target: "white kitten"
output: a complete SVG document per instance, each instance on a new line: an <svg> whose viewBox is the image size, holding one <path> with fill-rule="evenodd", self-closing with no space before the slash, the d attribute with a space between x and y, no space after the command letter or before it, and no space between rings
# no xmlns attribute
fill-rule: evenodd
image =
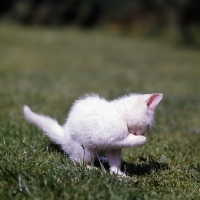
<svg viewBox="0 0 200 200"><path fill-rule="evenodd" d="M59 125L56 120L32 112L28 106L24 106L24 113L25 117L30 123L34 124L45 132L46 135L55 143L60 145L64 151L72 161L84 161L84 163L89 163L97 156L100 151L104 150L106 153L110 167L110 172L113 173L123 174L120 170L121 154L121 149L124 147L133 147L141 145L146 142L146 138L143 134L151 127L153 120L154 110L162 98L162 94L154 93L156 94L131 94L127 96L124 96L112 101L108 101L96 95L87 95L80 99L75 101L69 113L66 123L62 126Z"/></svg>

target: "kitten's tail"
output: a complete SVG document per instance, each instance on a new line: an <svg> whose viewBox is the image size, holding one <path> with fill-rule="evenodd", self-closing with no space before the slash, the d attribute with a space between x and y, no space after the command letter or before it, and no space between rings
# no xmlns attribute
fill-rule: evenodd
<svg viewBox="0 0 200 200"><path fill-rule="evenodd" d="M64 130L63 129L58 123L56 120L52 119L49 117L37 114L31 111L31 110L28 106L24 106L23 109L24 115L26 119L26 120L35 125L39 128L43 130L47 136L49 136L51 140L57 144L62 144L64 134Z"/></svg>

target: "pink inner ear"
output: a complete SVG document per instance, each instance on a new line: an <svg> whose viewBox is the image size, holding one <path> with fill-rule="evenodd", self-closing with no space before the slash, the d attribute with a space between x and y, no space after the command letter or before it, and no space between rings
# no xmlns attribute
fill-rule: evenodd
<svg viewBox="0 0 200 200"><path fill-rule="evenodd" d="M153 94L145 101L147 105L147 107L149 107L151 109L155 109L155 108L159 103L162 99L162 94L154 93L156 94Z"/></svg>

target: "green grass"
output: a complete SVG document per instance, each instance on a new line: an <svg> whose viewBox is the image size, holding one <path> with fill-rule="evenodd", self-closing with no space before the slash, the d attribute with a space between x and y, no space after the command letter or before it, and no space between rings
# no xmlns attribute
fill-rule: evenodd
<svg viewBox="0 0 200 200"><path fill-rule="evenodd" d="M130 199L200 199L200 93L199 89L200 83L200 52L190 49L184 49L175 45L138 38L118 36L96 30L87 32L74 29L47 29L35 27L20 27L1 24L0 29L0 199ZM91 92L98 93L108 99L112 99L127 93L143 93L162 92L165 96L156 110L154 128L146 134L148 141L144 146L132 149L124 149L122 157L123 161L122 167L131 173L129 177L123 178L110 174L102 169L96 170L90 170L80 165L75 165L67 159L65 155L50 144L49 139L39 130L25 121L22 112L22 106L27 103L34 111L48 115L58 119L59 123L63 124L73 101L80 96Z"/></svg>

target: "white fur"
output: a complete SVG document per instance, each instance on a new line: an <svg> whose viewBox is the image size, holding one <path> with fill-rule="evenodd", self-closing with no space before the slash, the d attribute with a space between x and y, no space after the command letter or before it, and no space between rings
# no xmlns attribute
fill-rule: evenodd
<svg viewBox="0 0 200 200"><path fill-rule="evenodd" d="M90 163L98 154L98 152L103 150L106 152L110 167L110 172L115 173L122 174L119 167L121 160L121 149L125 147L133 147L142 145L146 142L146 138L143 133L152 126L154 110L162 98L162 94L130 94L132 95L125 96L112 101L108 101L96 95L87 95L75 102L70 111L66 123L62 126L59 125L56 120L34 113L30 110L28 106L24 106L24 113L25 117L30 123L34 124L45 132L46 135L49 136L52 141L60 145L69 158L74 161L83 161L86 163Z"/></svg>

